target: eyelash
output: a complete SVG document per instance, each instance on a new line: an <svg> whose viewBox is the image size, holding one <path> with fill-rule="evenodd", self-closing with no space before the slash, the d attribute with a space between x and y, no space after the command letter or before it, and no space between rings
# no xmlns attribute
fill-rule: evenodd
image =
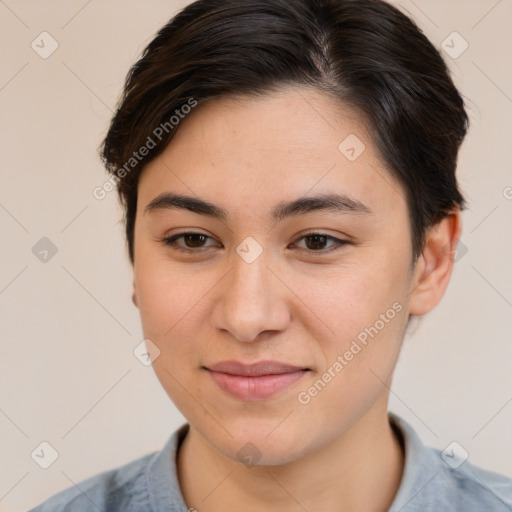
<svg viewBox="0 0 512 512"><path fill-rule="evenodd" d="M187 235L200 235L212 240L213 238L198 232L184 232L162 239L161 241L164 245L171 248L171 249L185 253L198 253L213 246L204 247L200 247L196 249L192 249L175 245L176 240ZM336 246L326 249L314 250L299 248L313 254L324 254L333 252L339 250L345 245L351 244L349 241L340 239L329 235L317 232L311 232L303 235L296 240L298 241L308 237L319 236L325 238L329 241L335 242Z"/></svg>

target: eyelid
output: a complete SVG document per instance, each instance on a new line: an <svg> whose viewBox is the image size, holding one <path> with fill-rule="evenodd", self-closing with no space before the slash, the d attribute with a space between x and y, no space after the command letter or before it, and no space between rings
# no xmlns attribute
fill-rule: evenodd
<svg viewBox="0 0 512 512"><path fill-rule="evenodd" d="M184 231L165 237L160 240L164 246L170 247L171 249L183 252L190 253L199 253L213 246L207 246L196 248L188 248L185 246L174 245L176 240L186 235L201 235L211 240L216 240L209 235L205 233L194 231Z"/></svg>
<svg viewBox="0 0 512 512"><path fill-rule="evenodd" d="M353 243L349 240L343 239L330 235L319 230L310 230L299 235L291 244L295 244L299 241L309 236L321 236L336 244L330 248L317 250L317 251L299 247L299 249L313 255L320 255L330 253L342 248L343 246ZM188 248L184 246L174 245L176 240L186 235L201 235L211 240L215 240L215 238L202 232L192 231L184 231L164 238L160 240L164 245L174 250L189 253L200 253L214 246L204 246L196 248Z"/></svg>
<svg viewBox="0 0 512 512"><path fill-rule="evenodd" d="M324 255L329 254L336 251L344 246L352 243L350 240L336 237L320 230L311 230L300 234L292 243L295 244L299 241L309 236L320 236L325 238L331 241L335 242L335 245L325 249L315 251L302 248L298 248L304 251L309 255Z"/></svg>

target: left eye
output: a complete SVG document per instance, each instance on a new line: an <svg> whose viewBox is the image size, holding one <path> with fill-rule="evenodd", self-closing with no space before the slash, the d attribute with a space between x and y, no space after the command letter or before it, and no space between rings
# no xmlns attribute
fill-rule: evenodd
<svg viewBox="0 0 512 512"><path fill-rule="evenodd" d="M215 243L206 245L207 240L215 241L213 238L201 233L193 232L187 232L174 235L163 239L162 243L176 250L187 252L198 252L202 249L210 247L220 247ZM310 233L299 238L294 244L301 249L313 252L327 252L334 248L338 248L348 243L346 240L342 240L325 234L317 233ZM304 241L304 247L300 247L297 242ZM184 244L176 242L180 239L183 239Z"/></svg>
<svg viewBox="0 0 512 512"><path fill-rule="evenodd" d="M336 238L329 235L318 233L310 233L305 235L298 239L299 241L304 240L305 242L305 247L300 247L313 252L327 252L326 249L337 248L348 243L347 241ZM333 244L327 247L325 246L328 242Z"/></svg>

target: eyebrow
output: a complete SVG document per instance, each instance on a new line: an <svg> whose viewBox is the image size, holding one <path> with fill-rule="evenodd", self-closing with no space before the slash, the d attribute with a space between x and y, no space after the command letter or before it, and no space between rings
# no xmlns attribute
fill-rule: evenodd
<svg viewBox="0 0 512 512"><path fill-rule="evenodd" d="M291 216L301 215L316 211L334 211L339 213L362 214L373 214L370 208L357 199L352 198L347 195L331 193L307 197L302 197L292 201L278 203L271 212L271 219L277 223ZM150 202L144 209L144 214L160 211L178 209L187 210L201 215L205 215L222 220L227 221L229 214L225 209L205 200L188 196L166 192L159 195Z"/></svg>

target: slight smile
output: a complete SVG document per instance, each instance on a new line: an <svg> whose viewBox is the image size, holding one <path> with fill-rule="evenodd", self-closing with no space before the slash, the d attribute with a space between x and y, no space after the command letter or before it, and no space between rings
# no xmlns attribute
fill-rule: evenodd
<svg viewBox="0 0 512 512"><path fill-rule="evenodd" d="M291 385L300 379L311 369L303 367L291 365L275 361L264 361L252 364L245 364L235 361L226 361L204 367L210 374L219 387L234 398L247 401L257 401L266 399Z"/></svg>

